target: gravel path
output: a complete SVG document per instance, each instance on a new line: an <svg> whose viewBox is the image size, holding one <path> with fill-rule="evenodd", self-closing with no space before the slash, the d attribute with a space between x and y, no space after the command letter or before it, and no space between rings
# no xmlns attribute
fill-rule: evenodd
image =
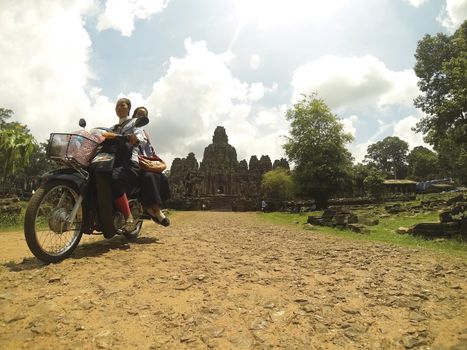
<svg viewBox="0 0 467 350"><path fill-rule="evenodd" d="M168 229L145 221L142 237L132 244L119 237L106 241L93 237L83 240L73 256L59 264L43 265L30 255L21 232L8 232L0 234L0 349L197 349L467 349L467 261L431 252L346 240L289 227L278 226L262 220L255 213L179 212Z"/></svg>

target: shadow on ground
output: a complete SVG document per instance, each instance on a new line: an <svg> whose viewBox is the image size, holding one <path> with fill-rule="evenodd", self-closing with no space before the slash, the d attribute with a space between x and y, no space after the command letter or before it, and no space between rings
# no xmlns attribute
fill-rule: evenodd
<svg viewBox="0 0 467 350"><path fill-rule="evenodd" d="M78 246L69 259L79 259L91 257L96 257L104 254L112 250L125 250L130 249L130 245L156 244L160 244L158 239L154 237L142 237L130 242L127 239L117 236L111 239L88 243ZM46 267L48 264L41 261L34 257L25 258L19 263L12 261L1 264L10 270L10 271L15 272L39 269Z"/></svg>

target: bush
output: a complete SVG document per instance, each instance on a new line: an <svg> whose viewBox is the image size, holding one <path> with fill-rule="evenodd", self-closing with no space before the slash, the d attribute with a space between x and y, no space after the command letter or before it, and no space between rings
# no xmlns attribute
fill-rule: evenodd
<svg viewBox="0 0 467 350"><path fill-rule="evenodd" d="M381 199L383 194L384 186L384 181L385 179L381 172L374 170L364 179L364 185L369 194L373 197L377 199Z"/></svg>
<svg viewBox="0 0 467 350"><path fill-rule="evenodd" d="M286 169L278 168L268 172L263 175L262 182L262 189L264 194L266 198L268 198L281 201L291 199L293 196L294 186L293 181L289 173Z"/></svg>
<svg viewBox="0 0 467 350"><path fill-rule="evenodd" d="M8 212L0 213L0 230L2 229L21 228L23 224L24 219L24 215L23 210L19 213Z"/></svg>

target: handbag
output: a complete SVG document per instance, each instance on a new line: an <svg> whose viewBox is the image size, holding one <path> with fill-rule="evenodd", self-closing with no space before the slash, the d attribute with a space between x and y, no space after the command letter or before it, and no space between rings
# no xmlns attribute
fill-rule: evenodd
<svg viewBox="0 0 467 350"><path fill-rule="evenodd" d="M156 155L152 156L148 156L140 155L138 157L139 161L139 165L142 170L152 172L158 173L162 173L166 168L166 164L165 163L161 158Z"/></svg>

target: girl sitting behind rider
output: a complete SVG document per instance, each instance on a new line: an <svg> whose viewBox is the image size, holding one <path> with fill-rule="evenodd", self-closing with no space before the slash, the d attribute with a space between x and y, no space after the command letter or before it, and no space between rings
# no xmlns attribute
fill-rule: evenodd
<svg viewBox="0 0 467 350"><path fill-rule="evenodd" d="M161 210L162 205L170 196L170 192L168 182L166 176L162 172L166 167L165 163L161 160L156 163L159 172L148 171L141 169L140 175L142 192L141 190L140 199L142 204L152 220L161 225L166 226L170 226L170 221ZM143 131L144 140L139 145L140 153L144 156L154 157L156 154L152 145L151 144L148 133ZM148 110L144 107L139 107L134 110L133 118L148 117ZM157 162L140 158L140 163Z"/></svg>

